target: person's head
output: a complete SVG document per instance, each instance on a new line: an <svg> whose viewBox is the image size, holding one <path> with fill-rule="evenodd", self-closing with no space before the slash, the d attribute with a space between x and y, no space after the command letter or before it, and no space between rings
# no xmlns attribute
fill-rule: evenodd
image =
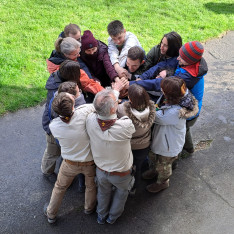
<svg viewBox="0 0 234 234"><path fill-rule="evenodd" d="M196 41L186 42L180 49L179 52L179 57L177 58L179 61L179 65L185 66L194 64L200 61L202 57L204 51L204 47L203 46L200 42Z"/></svg>
<svg viewBox="0 0 234 234"><path fill-rule="evenodd" d="M172 105L174 104L178 104L180 100L184 95L186 90L186 85L183 79L182 79L178 77L167 77L161 80L161 89L167 101L167 103Z"/></svg>
<svg viewBox="0 0 234 234"><path fill-rule="evenodd" d="M113 20L115 21L110 22L107 27L107 30L109 35L112 39L115 44L119 46L123 45L125 41L126 30L125 30L122 22L118 20Z"/></svg>
<svg viewBox="0 0 234 234"><path fill-rule="evenodd" d="M144 60L145 54L143 50L143 49L138 46L132 46L128 51L126 64L128 68L131 73L135 72L145 61Z"/></svg>
<svg viewBox="0 0 234 234"><path fill-rule="evenodd" d="M58 93L64 92L69 93L75 96L76 99L79 95L79 90L78 85L74 82L70 81L66 81L66 82L61 83L58 89Z"/></svg>
<svg viewBox="0 0 234 234"><path fill-rule="evenodd" d="M64 60L66 61L62 62L59 68L59 73L64 81L70 81L75 82L78 86L79 89L81 89L80 76L80 68L79 63L71 60Z"/></svg>
<svg viewBox="0 0 234 234"><path fill-rule="evenodd" d="M65 92L61 92L56 96L55 97L52 103L52 107L55 112L59 115L65 118L70 118L72 116L74 109L75 99L74 101L74 96L70 94Z"/></svg>
<svg viewBox="0 0 234 234"><path fill-rule="evenodd" d="M129 86L128 93L129 100L131 104L131 107L139 111L142 111L149 106L149 102L150 98L148 94L145 89L142 86L135 84Z"/></svg>
<svg viewBox="0 0 234 234"><path fill-rule="evenodd" d="M160 53L169 57L177 57L179 54L179 49L181 48L182 44L182 40L181 36L177 33L173 31L164 35L160 43Z"/></svg>
<svg viewBox="0 0 234 234"><path fill-rule="evenodd" d="M113 114L115 114L118 106L118 100L115 96L113 90L109 90L105 89L97 93L94 99L93 103L97 113L98 113L98 115L107 117Z"/></svg>
<svg viewBox="0 0 234 234"><path fill-rule="evenodd" d="M80 55L80 51L81 43L76 40L73 38L69 37L63 38L60 37L56 40L55 44L55 48L57 52L61 53L67 58L71 60L77 60L77 59Z"/></svg>
<svg viewBox="0 0 234 234"><path fill-rule="evenodd" d="M97 52L98 48L98 42L94 37L91 31L90 30L86 30L85 32L84 30L84 33L81 38L82 42L82 51L86 52L85 53L85 54L92 55L96 52Z"/></svg>
<svg viewBox="0 0 234 234"><path fill-rule="evenodd" d="M75 24L73 24L69 23L71 24L66 25L64 29L65 38L66 37L71 37L80 42L81 42L81 30L79 26Z"/></svg>

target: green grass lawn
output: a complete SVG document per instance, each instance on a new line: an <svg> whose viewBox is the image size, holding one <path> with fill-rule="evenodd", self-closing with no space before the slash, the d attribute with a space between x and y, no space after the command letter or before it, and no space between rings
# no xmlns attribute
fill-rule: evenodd
<svg viewBox="0 0 234 234"><path fill-rule="evenodd" d="M93 32L95 37L103 42L107 43L108 34L106 29L109 22L115 19L121 20L127 30L133 32L138 38L146 52L156 44L158 44L163 34L173 30L178 32L182 37L184 43L191 40L198 40L202 42L212 38L216 37L226 31L234 29L234 5L232 0L215 1L207 0L189 0L185 1L181 0L137 0L133 1L127 0L69 0L65 1L55 0L17 0L13 1L1 0L0 5L0 38L0 116L8 111L14 111L20 108L33 106L43 101L46 96L46 91L44 87L49 74L46 68L46 61L54 47L54 42L67 23L75 23L79 25L83 31L89 29Z"/></svg>

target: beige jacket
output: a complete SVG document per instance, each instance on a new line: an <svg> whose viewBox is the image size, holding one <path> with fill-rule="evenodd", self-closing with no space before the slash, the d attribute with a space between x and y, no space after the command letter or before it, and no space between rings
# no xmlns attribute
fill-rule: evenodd
<svg viewBox="0 0 234 234"><path fill-rule="evenodd" d="M127 116L131 119L135 127L136 131L133 135L131 140L131 144L132 150L135 150L147 148L150 144L151 134L151 127L154 122L156 109L153 101L150 101L150 105L148 109L146 111L146 109L142 112L138 112L137 110L133 109L131 109L130 102L125 102L119 105L118 108L117 113L118 117Z"/></svg>

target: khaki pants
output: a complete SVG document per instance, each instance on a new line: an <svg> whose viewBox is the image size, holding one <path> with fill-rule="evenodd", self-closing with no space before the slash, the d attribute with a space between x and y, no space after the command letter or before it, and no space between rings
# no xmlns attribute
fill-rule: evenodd
<svg viewBox="0 0 234 234"><path fill-rule="evenodd" d="M58 174L57 180L53 189L51 197L50 202L47 208L47 213L48 217L52 219L55 218L62 201L62 200L67 189L71 184L74 178L77 174L83 173L85 176L85 183L86 187L85 194L85 203L84 208L89 211L93 210L95 208L96 202L96 185L94 180L95 176L95 164L87 166L84 166L72 165L68 163L63 160L63 161Z"/></svg>
<svg viewBox="0 0 234 234"><path fill-rule="evenodd" d="M52 134L50 135L46 134L46 138L47 144L46 149L43 156L41 164L41 170L43 174L50 174L54 173L55 168L56 164L56 160L58 159L61 154L60 146L57 144L55 139Z"/></svg>
<svg viewBox="0 0 234 234"><path fill-rule="evenodd" d="M158 174L157 183L160 184L167 180L172 174L172 164L178 157L179 156L172 157L168 157L156 154L154 154L151 150L149 154L150 164L150 169L154 169Z"/></svg>

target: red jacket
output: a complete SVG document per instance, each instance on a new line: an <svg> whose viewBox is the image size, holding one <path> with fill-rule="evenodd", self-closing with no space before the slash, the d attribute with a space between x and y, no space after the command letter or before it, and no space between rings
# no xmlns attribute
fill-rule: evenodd
<svg viewBox="0 0 234 234"><path fill-rule="evenodd" d="M94 80L89 78L87 74L81 68L80 71L80 82L82 86L82 90L86 92L89 92L95 94L104 89L99 83ZM47 68L50 74L51 74L59 69L60 65L57 65L51 62L48 59L46 60L47 64Z"/></svg>

